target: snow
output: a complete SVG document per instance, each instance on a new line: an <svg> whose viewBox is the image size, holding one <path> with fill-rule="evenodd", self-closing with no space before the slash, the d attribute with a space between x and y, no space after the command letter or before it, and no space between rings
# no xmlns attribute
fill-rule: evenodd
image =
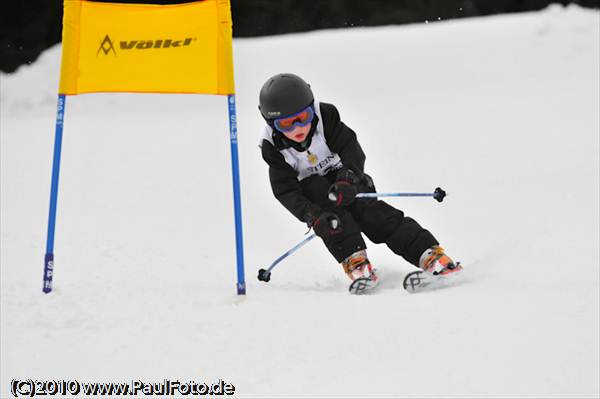
<svg viewBox="0 0 600 399"><path fill-rule="evenodd" d="M1 375L0 398L8 397L12 378L77 379L84 381L160 381L164 378L210 382L220 378L234 384L239 397L599 397L599 368L600 14L595 10L555 5L539 12L416 25L329 31L234 41L247 287L247 297L235 296L235 252L226 99L214 96L101 94L67 97L55 254L55 292L45 296L41 290L46 235L60 46L47 50L36 63L1 77ZM465 281L456 287L412 295L402 289L402 278L415 268L383 246L370 245L368 254L383 278L378 294L358 297L348 295L346 277L322 244L314 240L275 268L269 284L257 282L256 272L304 238L305 229L271 196L266 167L256 146L264 125L257 108L259 86L271 75L285 71L297 73L310 82L319 100L337 104L343 120L355 130L367 155L366 167L380 191L429 191L440 185L450 194L443 203L421 198L388 200L433 232L450 255L465 264Z"/></svg>

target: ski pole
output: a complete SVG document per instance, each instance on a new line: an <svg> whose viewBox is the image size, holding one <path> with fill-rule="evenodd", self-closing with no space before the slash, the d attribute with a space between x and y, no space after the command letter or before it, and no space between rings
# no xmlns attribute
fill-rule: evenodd
<svg viewBox="0 0 600 399"><path fill-rule="evenodd" d="M297 244L292 248L278 258L266 269L260 269L258 272L258 280L260 281L269 282L270 280L271 270L280 262L288 256L303 246L311 240L317 236L313 233Z"/></svg>
<svg viewBox="0 0 600 399"><path fill-rule="evenodd" d="M438 187L431 193L360 193L356 195L357 198L378 197L427 197L431 196L439 202L442 202L446 195L445 191ZM259 269L258 274L258 280L260 281L269 282L272 269L284 259L299 249L311 240L317 236L314 233L304 239L278 258L266 269Z"/></svg>
<svg viewBox="0 0 600 399"><path fill-rule="evenodd" d="M359 193L355 196L358 198L364 198L387 197L432 197L438 201L438 202L442 202L445 196L446 196L446 192L439 187L437 187L433 193Z"/></svg>

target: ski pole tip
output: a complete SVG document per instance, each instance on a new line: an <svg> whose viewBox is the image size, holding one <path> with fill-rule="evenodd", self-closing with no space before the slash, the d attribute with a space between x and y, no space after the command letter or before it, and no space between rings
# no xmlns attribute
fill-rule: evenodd
<svg viewBox="0 0 600 399"><path fill-rule="evenodd" d="M260 281L269 282L270 280L270 278L271 272L265 269L259 269L258 274L258 280Z"/></svg>
<svg viewBox="0 0 600 399"><path fill-rule="evenodd" d="M439 187L437 187L434 191L433 198L437 200L438 202L442 202L446 195L447 195L445 191Z"/></svg>

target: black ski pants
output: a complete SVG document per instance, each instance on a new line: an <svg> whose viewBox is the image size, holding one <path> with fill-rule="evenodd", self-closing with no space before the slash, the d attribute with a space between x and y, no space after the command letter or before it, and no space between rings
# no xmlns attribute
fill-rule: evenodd
<svg viewBox="0 0 600 399"><path fill-rule="evenodd" d="M335 179L335 171L325 176L314 175L300 181L304 195L311 201L323 209L336 213L341 221L341 231L336 234L327 236L322 238L329 251L339 263L358 250L366 249L366 244L361 234L364 233L370 241L377 244L384 243L395 253L401 256L411 264L418 266L419 258L426 249L439 244L429 231L423 228L412 218L405 216L403 212L382 201L375 198L358 198L348 207L337 207L327 198L328 190ZM369 191L375 191L373 186ZM358 191L365 191L364 187Z"/></svg>

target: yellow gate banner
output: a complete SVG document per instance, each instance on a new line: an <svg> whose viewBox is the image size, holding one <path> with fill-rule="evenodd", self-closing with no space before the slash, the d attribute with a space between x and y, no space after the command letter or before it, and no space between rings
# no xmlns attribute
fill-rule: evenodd
<svg viewBox="0 0 600 399"><path fill-rule="evenodd" d="M98 92L192 93L225 95L234 93L232 46L232 24L229 0L206 0L183 4L165 5L109 3L81 0L64 0L61 75L59 93L67 95Z"/></svg>

